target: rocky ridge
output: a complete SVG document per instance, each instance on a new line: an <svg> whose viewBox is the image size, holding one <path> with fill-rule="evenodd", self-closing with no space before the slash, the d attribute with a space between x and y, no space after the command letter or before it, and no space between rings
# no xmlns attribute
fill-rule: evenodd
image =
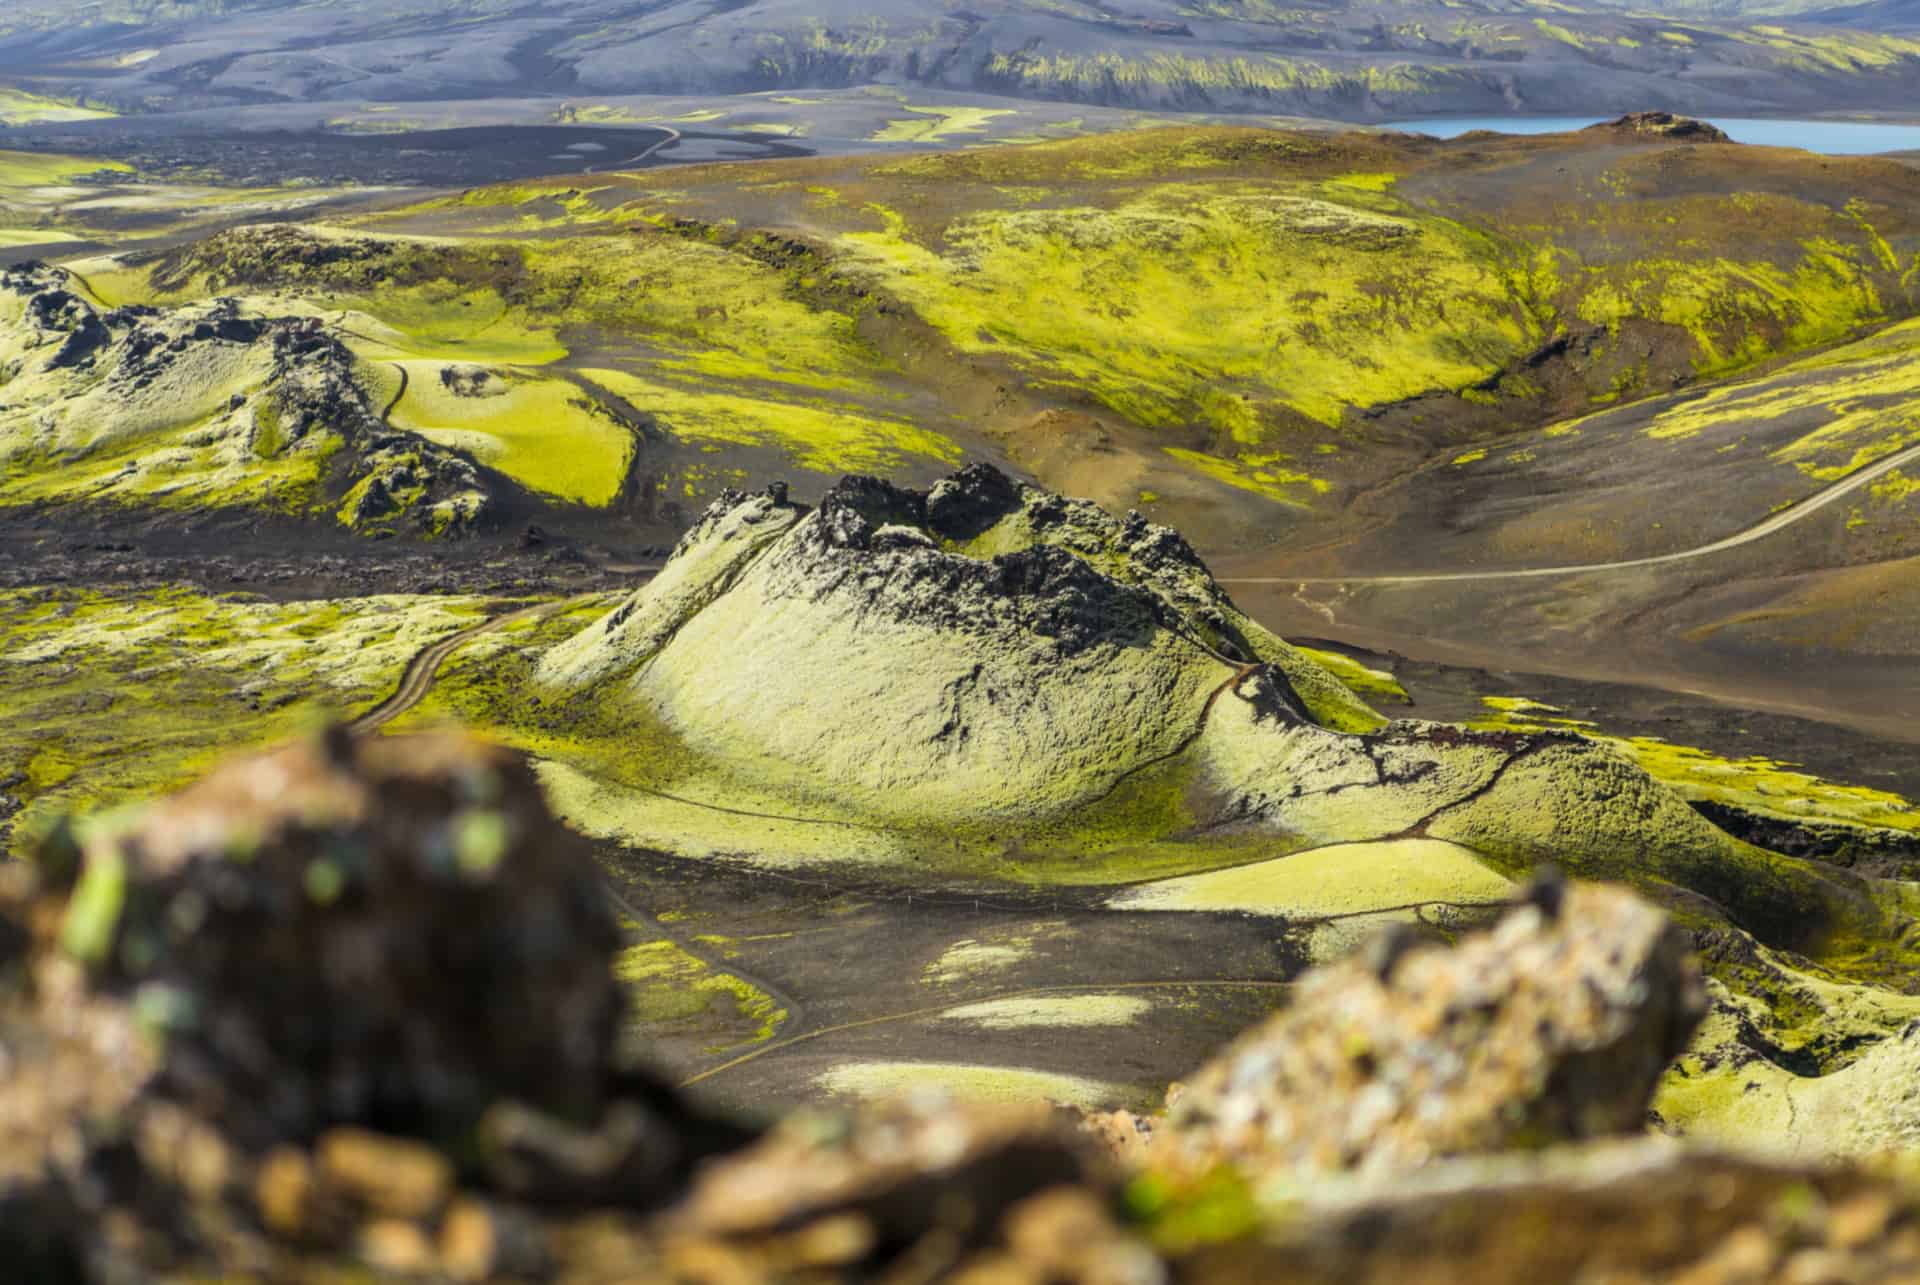
<svg viewBox="0 0 1920 1285"><path fill-rule="evenodd" d="M1632 112L1611 121L1588 127L1588 132L1606 132L1637 135L1661 141L1683 141L1697 143L1731 143L1732 139L1721 129L1704 121L1663 111Z"/></svg>
<svg viewBox="0 0 1920 1285"><path fill-rule="evenodd" d="M318 317L255 317L230 297L168 310L139 306L103 310L78 293L85 285L61 268L29 263L0 272L0 293L15 314L0 347L0 459L35 462L44 486L67 487L58 498L174 500L207 508L247 500L280 510L329 516L362 534L408 530L457 535L498 523L511 486L453 451L387 425L369 393L361 363Z"/></svg>

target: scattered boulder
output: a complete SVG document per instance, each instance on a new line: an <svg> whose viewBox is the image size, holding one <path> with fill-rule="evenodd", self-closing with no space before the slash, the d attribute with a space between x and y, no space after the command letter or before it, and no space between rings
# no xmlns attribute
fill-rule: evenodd
<svg viewBox="0 0 1920 1285"><path fill-rule="evenodd" d="M1438 1157L1597 1137L1643 1128L1654 1088L1706 1013L1706 993L1686 934L1654 907L1621 888L1546 882L1490 929L1449 947L1390 932L1355 957L1305 976L1286 1010L1247 1033L1191 1079L1153 1138L1152 1163L1174 1172L1199 1173L1226 1163L1253 1175L1351 1171L1374 1175L1412 1170Z"/></svg>

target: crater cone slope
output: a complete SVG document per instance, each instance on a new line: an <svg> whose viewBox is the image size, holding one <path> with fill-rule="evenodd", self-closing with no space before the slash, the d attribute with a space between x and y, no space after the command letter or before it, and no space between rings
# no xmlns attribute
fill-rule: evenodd
<svg viewBox="0 0 1920 1285"><path fill-rule="evenodd" d="M665 765L651 784L731 820L753 809L784 820L887 832L910 860L934 865L947 853L1019 854L1040 877L1070 879L1089 854L1155 853L1131 878L1164 869L1172 847L1190 869L1354 841L1445 840L1509 877L1549 860L1590 875L1693 890L1721 904L1739 925L1772 944L1814 952L1838 936L1887 938L1894 915L1868 880L1752 847L1724 833L1614 750L1568 733L1508 734L1379 717L1321 666L1239 612L1180 535L1133 514L1122 520L976 465L921 492L858 476L840 481L812 511L771 495L730 495L709 508L656 580L542 660L535 677L547 713L573 706L634 757Z"/></svg>
<svg viewBox="0 0 1920 1285"><path fill-rule="evenodd" d="M398 527L437 534L460 533L497 522L512 486L456 453L384 424L358 359L317 317L262 316L230 298L217 298L170 309L136 306L106 310L81 295L84 285L64 269L31 263L0 273L0 358L8 377L0 404L0 504L91 502L196 510L244 507L295 514L332 513L345 527L370 532Z"/></svg>

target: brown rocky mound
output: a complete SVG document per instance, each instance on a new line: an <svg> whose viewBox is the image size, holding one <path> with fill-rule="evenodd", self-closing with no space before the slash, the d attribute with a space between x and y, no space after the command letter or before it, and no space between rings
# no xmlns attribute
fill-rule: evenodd
<svg viewBox="0 0 1920 1285"><path fill-rule="evenodd" d="M1587 127L1584 133L1609 132L1649 137L1667 141L1680 141L1700 143L1731 143L1731 137L1717 127L1700 120L1663 111L1648 111L1627 114L1615 120Z"/></svg>
<svg viewBox="0 0 1920 1285"><path fill-rule="evenodd" d="M1448 948L1389 933L1353 958L1308 975L1287 1009L1249 1032L1190 1081L1155 1137L1153 1162L1195 1173L1229 1163L1250 1174L1319 1170L1404 1171L1436 1158L1628 1132L1642 1127L1657 1082L1707 1012L1706 993L1687 935L1656 909L1623 889L1599 886L1566 887L1549 879L1491 929Z"/></svg>
<svg viewBox="0 0 1920 1285"><path fill-rule="evenodd" d="M698 1159L750 1136L686 1110L660 1082L617 1065L614 1048L622 1002L611 971L620 936L589 854L548 812L529 770L508 754L456 737L356 740L340 732L235 764L124 824L58 832L39 845L34 865L8 868L1 906L23 984L7 996L8 1023L34 1035L9 1043L9 1074L0 1092L0 1147L17 1195L56 1212L87 1248L148 1262L255 1259L262 1230L318 1246L374 1245L375 1260L407 1260L393 1245L424 1243L452 1212L457 1188L497 1198L656 1208L680 1193Z"/></svg>

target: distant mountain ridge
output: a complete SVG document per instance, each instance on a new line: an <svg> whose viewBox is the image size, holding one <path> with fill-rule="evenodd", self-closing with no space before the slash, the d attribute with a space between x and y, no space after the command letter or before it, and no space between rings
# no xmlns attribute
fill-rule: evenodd
<svg viewBox="0 0 1920 1285"><path fill-rule="evenodd" d="M1913 102L1920 83L1920 40L1873 30L1913 25L1916 0L1890 0L1830 13L1822 26L1778 16L1807 4L1687 4L1672 18L1599 3L1586 12L1520 0L1448 5L1394 0L1283 6L1264 0L1133 0L1123 6L1077 0L992 0L963 6L896 0L530 0L499 5L469 0L235 0L106 2L87 6L24 0L0 18L0 75L128 110L169 110L271 101L395 101L540 96L733 93L878 84L1157 110L1282 112L1361 120L1425 114L1500 112L1617 112L1641 108L1730 113L1886 108Z"/></svg>

